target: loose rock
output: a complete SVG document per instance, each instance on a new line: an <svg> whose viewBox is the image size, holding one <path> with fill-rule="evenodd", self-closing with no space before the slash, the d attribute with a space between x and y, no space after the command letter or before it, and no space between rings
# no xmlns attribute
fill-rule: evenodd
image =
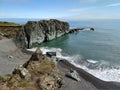
<svg viewBox="0 0 120 90"><path fill-rule="evenodd" d="M66 76L71 78L77 81L80 81L80 78L78 73L74 70L70 69L71 70L67 72L66 75Z"/></svg>

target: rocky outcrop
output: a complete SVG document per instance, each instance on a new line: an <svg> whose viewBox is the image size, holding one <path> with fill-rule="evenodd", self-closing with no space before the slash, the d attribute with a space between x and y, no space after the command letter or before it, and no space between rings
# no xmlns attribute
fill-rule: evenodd
<svg viewBox="0 0 120 90"><path fill-rule="evenodd" d="M32 47L35 43L39 43L39 44L43 42L51 40L61 36L69 32L69 24L66 22L61 21L53 19L49 19L51 20L43 20L36 22L38 21L28 21L24 26L23 30L20 32L18 34L16 38L19 43L20 46L28 48Z"/></svg>
<svg viewBox="0 0 120 90"><path fill-rule="evenodd" d="M72 33L76 33L80 31L81 30L89 30L94 31L95 29L91 27L92 28L89 27L87 28L76 28L70 29L69 33L71 34Z"/></svg>
<svg viewBox="0 0 120 90"><path fill-rule="evenodd" d="M94 31L95 29L94 28L90 28L90 30Z"/></svg>
<svg viewBox="0 0 120 90"><path fill-rule="evenodd" d="M75 29L70 29L69 33L75 33L80 32L78 31L85 29L83 28L73 28Z"/></svg>
<svg viewBox="0 0 120 90"><path fill-rule="evenodd" d="M63 82L61 75L61 74L58 70L56 66L51 60L52 59L48 58L44 55L42 53L40 49L37 49L35 53L34 52L30 59L31 60L29 60L23 65L22 65L19 67L15 69L14 70L12 74L8 76L0 77L0 90L57 90L62 86Z"/></svg>

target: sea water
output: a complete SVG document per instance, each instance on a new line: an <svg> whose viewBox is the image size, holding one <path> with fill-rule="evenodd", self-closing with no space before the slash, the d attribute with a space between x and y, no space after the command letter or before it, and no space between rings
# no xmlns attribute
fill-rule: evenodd
<svg viewBox="0 0 120 90"><path fill-rule="evenodd" d="M108 20L86 20L72 21L68 21L70 24L70 28L78 27L85 28L91 27L95 28L95 31L91 31L87 29L74 34L68 34L54 40L44 43L35 46L32 50L34 51L36 47L40 47L44 54L48 51L56 51L57 53L57 57L63 58L68 60L71 63L81 68L95 76L103 80L108 81L116 81L120 82L120 20L110 20L106 19ZM19 20L18 20L13 21L19 23ZM26 22L25 20L22 21Z"/></svg>

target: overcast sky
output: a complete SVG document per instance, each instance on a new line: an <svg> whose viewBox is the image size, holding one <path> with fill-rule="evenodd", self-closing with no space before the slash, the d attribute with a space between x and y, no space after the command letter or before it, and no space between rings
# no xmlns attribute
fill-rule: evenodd
<svg viewBox="0 0 120 90"><path fill-rule="evenodd" d="M120 0L0 0L0 18L62 18L75 20L84 19L120 19Z"/></svg>

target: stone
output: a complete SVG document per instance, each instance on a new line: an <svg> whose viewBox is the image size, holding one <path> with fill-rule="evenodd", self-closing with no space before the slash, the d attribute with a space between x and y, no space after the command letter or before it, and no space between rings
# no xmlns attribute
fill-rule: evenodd
<svg viewBox="0 0 120 90"><path fill-rule="evenodd" d="M31 75L28 70L21 65L17 68L15 70L14 68L13 74L17 74L21 76L20 77L25 79L26 80L30 80L31 79Z"/></svg>
<svg viewBox="0 0 120 90"><path fill-rule="evenodd" d="M8 56L9 59L13 59L13 56L9 55Z"/></svg>
<svg viewBox="0 0 120 90"><path fill-rule="evenodd" d="M94 28L90 28L90 30L94 31Z"/></svg>
<svg viewBox="0 0 120 90"><path fill-rule="evenodd" d="M64 61L66 59L60 58L58 58L57 56L56 61Z"/></svg>
<svg viewBox="0 0 120 90"><path fill-rule="evenodd" d="M46 52L46 55L49 57L56 56L56 52Z"/></svg>
<svg viewBox="0 0 120 90"><path fill-rule="evenodd" d="M30 60L29 60L25 63L23 65L24 68L27 68L30 62L33 61L39 61L44 60L44 56L42 54L42 50L41 52L40 48L37 48L35 52L34 52L30 58Z"/></svg>
<svg viewBox="0 0 120 90"><path fill-rule="evenodd" d="M63 84L62 79L58 77L56 76L58 75L46 75L48 74L45 75L40 77L40 79L38 79L37 84L40 86L38 87L42 87L39 89L46 90L58 90ZM53 76L54 76L54 77L53 78Z"/></svg>
<svg viewBox="0 0 120 90"><path fill-rule="evenodd" d="M78 73L74 70L70 69L66 74L66 76L71 78L77 81L81 81Z"/></svg>
<svg viewBox="0 0 120 90"><path fill-rule="evenodd" d="M35 61L39 61L41 59L42 55L42 52L38 47L35 52L36 53L33 53L30 59L31 60Z"/></svg>

